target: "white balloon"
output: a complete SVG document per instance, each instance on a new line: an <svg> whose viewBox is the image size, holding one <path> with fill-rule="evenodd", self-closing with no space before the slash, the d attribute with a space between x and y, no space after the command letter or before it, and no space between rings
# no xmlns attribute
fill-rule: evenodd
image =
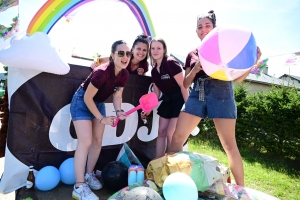
<svg viewBox="0 0 300 200"><path fill-rule="evenodd" d="M191 133L192 136L196 136L200 131L201 130L197 127L195 127Z"/></svg>

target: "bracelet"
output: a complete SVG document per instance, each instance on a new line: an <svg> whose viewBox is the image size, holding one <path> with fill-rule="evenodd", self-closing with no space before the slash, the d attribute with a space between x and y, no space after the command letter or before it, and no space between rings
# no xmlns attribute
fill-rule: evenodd
<svg viewBox="0 0 300 200"><path fill-rule="evenodd" d="M117 113L118 112L124 112L124 110L120 109L121 110L117 110L113 111Z"/></svg>
<svg viewBox="0 0 300 200"><path fill-rule="evenodd" d="M103 115L101 119L98 119L99 121L100 124L102 120L104 117Z"/></svg>

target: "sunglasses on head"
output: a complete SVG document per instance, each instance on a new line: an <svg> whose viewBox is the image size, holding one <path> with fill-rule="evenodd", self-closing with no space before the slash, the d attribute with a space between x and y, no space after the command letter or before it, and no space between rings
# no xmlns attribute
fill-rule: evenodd
<svg viewBox="0 0 300 200"><path fill-rule="evenodd" d="M127 52L123 51L118 51L114 53L117 53L119 57L124 57L125 53L127 57L131 57L132 56L132 52L130 51L125 51Z"/></svg>
<svg viewBox="0 0 300 200"><path fill-rule="evenodd" d="M146 35L139 35L139 37L138 35L136 39L142 40L143 41L149 43L150 41L149 42L150 37Z"/></svg>

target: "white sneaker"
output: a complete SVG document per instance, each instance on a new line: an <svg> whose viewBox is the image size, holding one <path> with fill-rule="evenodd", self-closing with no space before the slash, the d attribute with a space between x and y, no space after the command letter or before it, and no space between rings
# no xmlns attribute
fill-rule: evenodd
<svg viewBox="0 0 300 200"><path fill-rule="evenodd" d="M72 198L78 200L99 200L99 199L91 190L88 186L88 185L84 183L85 184L80 185L77 189L74 184L74 188L72 194Z"/></svg>
<svg viewBox="0 0 300 200"><path fill-rule="evenodd" d="M87 174L89 173L85 174L85 181L89 186L90 188L94 190L98 190L102 188L102 184L100 182L96 177L94 173L95 172L90 172L92 173Z"/></svg>

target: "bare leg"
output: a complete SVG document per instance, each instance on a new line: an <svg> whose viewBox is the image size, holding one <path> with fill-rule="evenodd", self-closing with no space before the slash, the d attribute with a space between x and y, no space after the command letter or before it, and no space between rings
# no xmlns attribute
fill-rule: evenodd
<svg viewBox="0 0 300 200"><path fill-rule="evenodd" d="M167 142L167 131L168 125L170 120L165 118L159 117L159 123L158 136L156 142L156 158L163 156L166 150Z"/></svg>
<svg viewBox="0 0 300 200"><path fill-rule="evenodd" d="M170 147L173 135L175 131L176 126L178 119L179 118L171 118L169 121L169 123L167 129L167 152L169 147Z"/></svg>
<svg viewBox="0 0 300 200"><path fill-rule="evenodd" d="M227 155L231 171L237 184L241 186L244 186L244 171L242 159L239 151L237 145L235 135L235 129L236 119L223 119L217 118L219 119L214 119L214 123L220 140L223 147Z"/></svg>
<svg viewBox="0 0 300 200"><path fill-rule="evenodd" d="M172 138L171 144L168 150L168 152L177 152L182 151L184 142L186 141L190 134L193 130L199 123L201 119L201 118L191 114L184 112L180 112L180 114L178 118L175 131Z"/></svg>
<svg viewBox="0 0 300 200"><path fill-rule="evenodd" d="M93 136L92 143L89 150L87 163L86 172L89 173L93 171L97 161L99 157L102 146L102 141L105 125L101 123L99 123L97 119L93 119Z"/></svg>
<svg viewBox="0 0 300 200"><path fill-rule="evenodd" d="M76 132L78 140L78 144L74 157L74 164L76 180L76 187L77 187L84 183L84 178L86 162L89 149L92 143L92 122L89 120L78 120L73 122Z"/></svg>

